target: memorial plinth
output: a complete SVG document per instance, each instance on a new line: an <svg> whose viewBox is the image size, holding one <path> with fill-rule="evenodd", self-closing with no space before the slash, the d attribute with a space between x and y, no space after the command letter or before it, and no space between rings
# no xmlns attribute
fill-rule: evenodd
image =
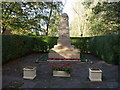
<svg viewBox="0 0 120 90"><path fill-rule="evenodd" d="M65 13L64 13L61 15L60 24L59 37L57 41L57 45L53 46L55 47L53 48L49 51L48 57L48 61L80 61L80 53L78 49L75 49L73 45L71 45L71 41L69 35L69 28L68 19L68 15Z"/></svg>

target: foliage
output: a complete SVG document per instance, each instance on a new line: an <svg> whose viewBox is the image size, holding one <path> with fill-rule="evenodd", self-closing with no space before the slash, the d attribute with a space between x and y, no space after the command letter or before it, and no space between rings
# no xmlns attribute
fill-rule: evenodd
<svg viewBox="0 0 120 90"><path fill-rule="evenodd" d="M83 53L80 53L80 58L81 62L85 62L92 63L92 61L86 57Z"/></svg>
<svg viewBox="0 0 120 90"><path fill-rule="evenodd" d="M26 37L28 36L24 36L10 35L2 35L2 49L3 47L2 52L2 59L3 59L2 63L4 63L10 60L15 58L20 57L31 52L32 52L33 46L33 42L32 38Z"/></svg>
<svg viewBox="0 0 120 90"><path fill-rule="evenodd" d="M7 35L2 35L2 48L3 46L2 53L3 63L4 63L10 60L15 58L20 57L28 53L35 52L49 52L50 49L54 47L57 43L57 37L53 37L37 36L25 36ZM97 56L103 60L104 60L109 63L118 64L120 56L119 55L120 51L119 46L119 42L120 34L115 34L111 35L104 36L86 37L81 37L83 38L76 37L72 37L71 40L72 45L73 45L81 51L81 53L91 53Z"/></svg>
<svg viewBox="0 0 120 90"><path fill-rule="evenodd" d="M59 18L62 8L62 3L58 2L23 2L25 3L21 2L2 2L2 32L3 30L2 34L7 29L11 30L13 34L24 35L29 35L30 31L33 32L31 31L41 32L45 35L48 35L48 32L51 28L54 32L54 30L58 30L59 23L56 23L60 20L57 18ZM53 26L55 27L50 27ZM25 32L26 34L23 33ZM15 7L17 8L14 8Z"/></svg>
<svg viewBox="0 0 120 90"><path fill-rule="evenodd" d="M87 16L87 21L89 22L88 25L89 31L92 36L104 35L116 33L119 33L119 28L120 26L119 27L120 16L119 18L120 14L119 12L120 12L119 8L120 2L96 2L96 4L93 3L95 2L87 3L89 2L84 2L84 6L85 6L87 10L91 10L91 13L88 13Z"/></svg>
<svg viewBox="0 0 120 90"><path fill-rule="evenodd" d="M60 24L59 23L60 19L60 15L57 15L55 12L52 16L49 28L48 35L53 37L58 36L58 34L59 32L58 33L59 29ZM56 18L56 19L55 20L55 18Z"/></svg>
<svg viewBox="0 0 120 90"><path fill-rule="evenodd" d="M36 61L37 62L42 61L46 61L48 58L48 53L45 54L40 56Z"/></svg>
<svg viewBox="0 0 120 90"><path fill-rule="evenodd" d="M85 12L86 12L82 5L83 4L79 1L77 2L73 2L72 5L72 10L75 15L74 16L73 14L74 18L70 24L70 30L71 28L70 33L70 35L73 37L78 37L85 36L83 37L88 36L86 34L87 31L86 28L87 30L86 25L86 19Z"/></svg>
<svg viewBox="0 0 120 90"><path fill-rule="evenodd" d="M112 34L114 35L100 36L93 37L92 40L91 38L89 45L90 43L90 47L89 48L91 53L97 56L103 60L104 60L109 63L118 64L119 64L119 60L120 56L119 55L120 51L119 46L119 41L120 35L116 35Z"/></svg>
<svg viewBox="0 0 120 90"><path fill-rule="evenodd" d="M119 2L99 2L99 0L94 0L90 2L86 1L87 0L83 0L81 1L73 2L71 5L71 10L73 13L72 22L70 24L70 30L71 34L70 36L74 37L78 36L76 37L88 37L95 36L106 35L115 33L119 33L120 32L119 28L120 30L120 12L119 14L120 10L119 8L120 4L120 0Z"/></svg>
<svg viewBox="0 0 120 90"><path fill-rule="evenodd" d="M47 43L48 47L47 49L49 52L50 49L54 47L54 45L57 45L57 39L59 38L55 37L47 37L43 39L45 40L44 41Z"/></svg>
<svg viewBox="0 0 120 90"><path fill-rule="evenodd" d="M34 43L33 51L36 52L47 52L47 41L46 43L43 39L45 38L43 37L30 37L34 40L33 44Z"/></svg>
<svg viewBox="0 0 120 90"><path fill-rule="evenodd" d="M73 46L74 44L75 48L79 49L82 53L89 53L89 44L91 37L72 37L71 40Z"/></svg>
<svg viewBox="0 0 120 90"><path fill-rule="evenodd" d="M8 28L13 29L17 29L21 27L22 28L23 28L27 27L25 23L21 23L21 19L20 15L22 15L21 11L22 12L21 6L20 8L20 3L11 2L7 3L9 2L4 3L6 2L2 3L2 22L3 32ZM19 11L17 11L18 8ZM17 8L14 8L15 7Z"/></svg>
<svg viewBox="0 0 120 90"><path fill-rule="evenodd" d="M59 24L60 12L62 12L62 3L58 2L50 2L49 1L48 6L50 9L48 19L46 20L47 22L46 32L46 36L48 36L48 34L52 35L53 37L53 35L57 35L59 28ZM51 32L50 30L51 28ZM52 33L53 33L54 34L52 34Z"/></svg>
<svg viewBox="0 0 120 90"><path fill-rule="evenodd" d="M70 73L72 69L71 64L69 63L66 63L62 64L54 64L50 65L50 68L52 68L52 70L57 71L64 71Z"/></svg>

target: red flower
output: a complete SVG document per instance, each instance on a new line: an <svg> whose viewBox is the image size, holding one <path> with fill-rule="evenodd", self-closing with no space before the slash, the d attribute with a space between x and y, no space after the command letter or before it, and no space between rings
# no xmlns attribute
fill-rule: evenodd
<svg viewBox="0 0 120 90"><path fill-rule="evenodd" d="M64 68L66 67L61 67Z"/></svg>
<svg viewBox="0 0 120 90"><path fill-rule="evenodd" d="M67 68L71 68L71 66L67 66Z"/></svg>
<svg viewBox="0 0 120 90"><path fill-rule="evenodd" d="M71 69L71 64L69 63L59 64L58 63L50 65L50 68L52 68L52 70L60 70L68 72L71 72L72 68Z"/></svg>
<svg viewBox="0 0 120 90"><path fill-rule="evenodd" d="M65 66L67 64L62 64L62 66Z"/></svg>

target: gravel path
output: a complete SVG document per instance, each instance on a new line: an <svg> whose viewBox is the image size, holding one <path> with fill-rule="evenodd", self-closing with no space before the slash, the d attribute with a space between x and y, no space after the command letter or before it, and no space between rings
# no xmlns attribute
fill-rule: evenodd
<svg viewBox="0 0 120 90"><path fill-rule="evenodd" d="M87 63L75 62L71 62L72 64L73 70L71 74L71 77L69 78L58 77L54 77L52 76L52 72L50 68L49 69L50 65L51 64L56 62L52 62L42 61L38 63L35 63L36 59L42 55L42 53L39 53L35 54L31 54L27 56L20 58L11 63L9 63L5 65L3 65L2 70L2 79L3 77L2 84L3 88L118 88L118 66L113 65L105 63L106 62L102 61L90 54L85 54L85 56L93 61L93 63ZM103 78L101 79L104 81L100 82L91 82L88 78L88 68L92 68L90 67L96 67L100 68L103 72L102 74ZM37 77L33 80L27 80L23 79L23 68L29 65L36 66L37 68Z"/></svg>

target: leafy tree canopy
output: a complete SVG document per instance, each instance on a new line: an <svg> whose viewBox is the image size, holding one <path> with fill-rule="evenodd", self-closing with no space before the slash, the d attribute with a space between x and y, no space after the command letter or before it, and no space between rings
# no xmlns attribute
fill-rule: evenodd
<svg viewBox="0 0 120 90"><path fill-rule="evenodd" d="M20 32L24 35L26 31L26 35L33 32L30 31L39 32L39 31L41 32L45 35L48 35L48 31L51 29L49 28L55 24L59 24L54 22L55 20L57 21L59 17L61 12L62 12L62 3L60 2L25 2L27 3L19 2L2 2L2 32L4 33L5 30L8 29L12 31L13 33L18 34L20 34L17 32ZM53 28L57 28L59 26L57 25Z"/></svg>

